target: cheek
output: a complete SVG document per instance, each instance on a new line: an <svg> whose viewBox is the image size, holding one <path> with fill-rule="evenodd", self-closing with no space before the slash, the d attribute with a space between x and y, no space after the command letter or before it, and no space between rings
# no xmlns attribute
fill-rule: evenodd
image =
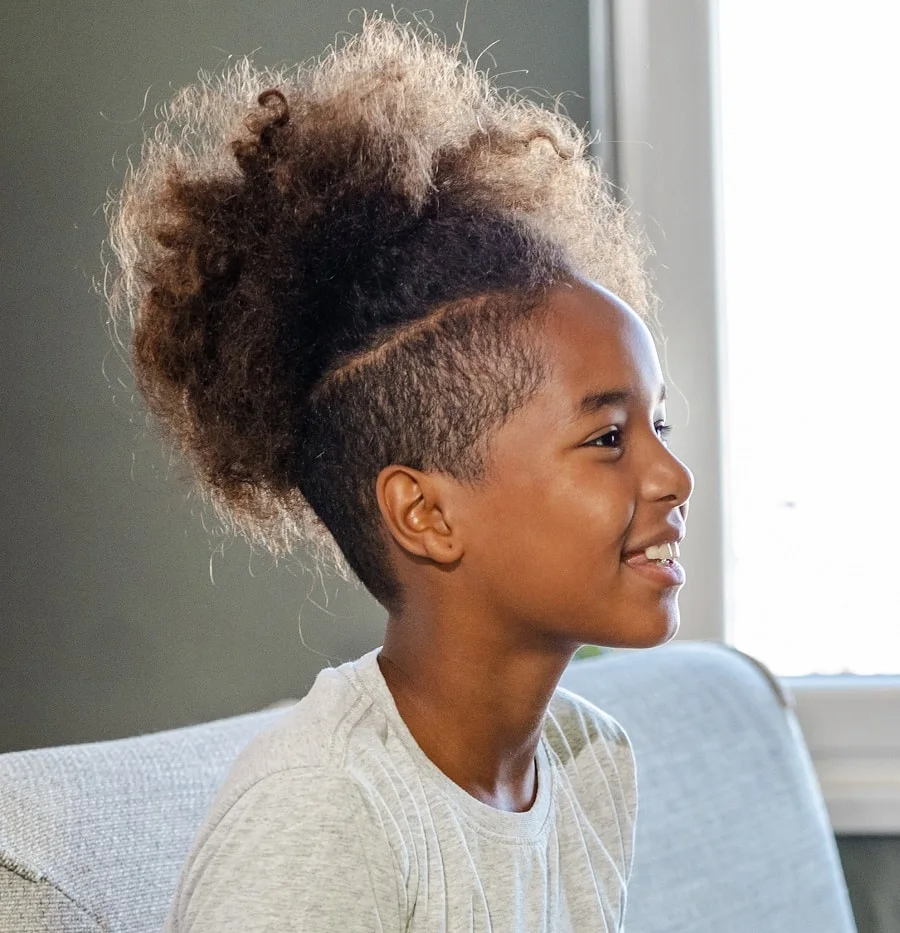
<svg viewBox="0 0 900 933"><path fill-rule="evenodd" d="M605 566L612 572L617 570L633 511L631 499L612 484L590 490L586 482L565 481L558 476L545 482L518 486L513 496L495 500L485 514L486 525L483 529L481 548L494 551L491 558L495 563L501 560L503 572L525 574L532 572L561 579L582 573L587 565L595 571Z"/></svg>
<svg viewBox="0 0 900 933"><path fill-rule="evenodd" d="M588 495L583 489L554 503L553 513L557 520L555 524L559 555L572 570L582 569L587 563L597 570L607 567L612 572L617 572L632 514L630 503L608 489ZM560 572L565 573L565 567L559 567Z"/></svg>
<svg viewBox="0 0 900 933"><path fill-rule="evenodd" d="M546 514L559 524L564 524L570 528L570 532L582 542L593 541L595 547L612 547L621 549L621 544L632 519L634 503L632 492L614 476L600 473L601 467L592 468L590 463L570 478L560 479L542 493L546 504Z"/></svg>

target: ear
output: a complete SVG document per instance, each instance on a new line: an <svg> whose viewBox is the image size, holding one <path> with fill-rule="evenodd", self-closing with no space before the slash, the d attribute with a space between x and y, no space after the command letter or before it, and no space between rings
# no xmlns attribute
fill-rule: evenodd
<svg viewBox="0 0 900 933"><path fill-rule="evenodd" d="M412 555L429 559L440 564L454 563L463 555L463 549L458 528L454 528L451 489L443 476L419 471L402 465L391 465L381 470L376 482L376 491L380 510L392 537L403 550Z"/></svg>

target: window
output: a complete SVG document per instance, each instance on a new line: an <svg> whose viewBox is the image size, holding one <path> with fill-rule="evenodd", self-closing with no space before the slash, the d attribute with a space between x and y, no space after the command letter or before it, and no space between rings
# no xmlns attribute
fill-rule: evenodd
<svg viewBox="0 0 900 933"><path fill-rule="evenodd" d="M900 20L897 6L877 0L857 0L851 5L756 0L753 4L722 2L718 15L724 292L728 357L726 431L732 474L734 615L730 635L737 647L763 659L780 674L900 674L900 619L891 554L900 533L897 355L900 350L900 307L895 280L900 210L900 142L895 125L900 65L894 46Z"/></svg>
<svg viewBox="0 0 900 933"><path fill-rule="evenodd" d="M798 717L836 832L900 833L900 620L888 563L880 570L866 543L883 554L900 522L900 501L893 494L891 375L900 329L890 275L898 199L892 121L899 68L889 46L899 15L875 0L850 5L699 0L592 0L593 122L608 138L601 152L650 233L665 336L663 367L674 391L668 414L676 429L671 446L694 471L696 483L683 553L689 581L682 594L681 638L724 641L764 662L796 697Z"/></svg>

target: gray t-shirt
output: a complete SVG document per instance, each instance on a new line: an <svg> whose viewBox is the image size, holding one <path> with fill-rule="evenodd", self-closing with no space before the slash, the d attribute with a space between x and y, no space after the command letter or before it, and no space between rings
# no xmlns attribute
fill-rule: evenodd
<svg viewBox="0 0 900 933"><path fill-rule="evenodd" d="M447 778L420 749L398 712L376 661L378 648L357 660L321 671L308 695L244 749L219 791L182 872L164 933L421 933L612 933L623 929L627 882L631 871L637 803L635 763L630 740L616 719L560 687L551 699L536 757L538 789L534 805L526 812L504 812L482 803Z"/></svg>

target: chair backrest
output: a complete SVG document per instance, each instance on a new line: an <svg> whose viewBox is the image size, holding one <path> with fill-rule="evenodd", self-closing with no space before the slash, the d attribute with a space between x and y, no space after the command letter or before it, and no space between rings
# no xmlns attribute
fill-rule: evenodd
<svg viewBox="0 0 900 933"><path fill-rule="evenodd" d="M564 676L564 685L618 718L632 740L637 764L638 806L634 866L628 890L625 928L635 933L857 933L835 838L815 772L793 709L793 696L760 661L720 643L681 641L638 653L633 652L572 664Z"/></svg>
<svg viewBox="0 0 900 933"><path fill-rule="evenodd" d="M619 719L632 739L637 756L639 805L634 869L628 894L626 926L629 933L806 933L856 933L834 837L809 757L786 694L760 663L719 644L675 641L656 648L574 663L562 682ZM0 756L0 931L25 933L159 933L182 865L214 794L240 750L285 710L267 711L129 739L12 753Z"/></svg>

